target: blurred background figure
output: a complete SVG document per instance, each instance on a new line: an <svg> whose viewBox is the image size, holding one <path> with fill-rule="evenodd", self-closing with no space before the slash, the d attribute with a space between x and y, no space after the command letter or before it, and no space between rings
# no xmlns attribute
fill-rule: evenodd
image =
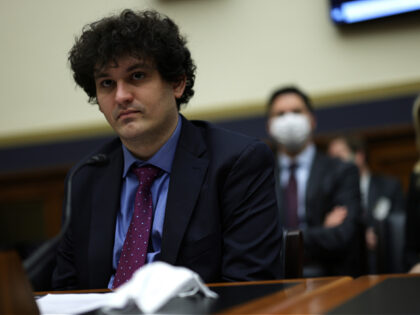
<svg viewBox="0 0 420 315"><path fill-rule="evenodd" d="M370 274L402 272L403 270L402 260L403 242L403 234L401 230L403 228L404 210L404 195L401 183L394 177L376 174L372 174L368 162L368 157L366 145L362 138L356 137L337 136L331 140L328 146L328 152L331 156L340 158L342 160L355 163L359 170L360 176L360 188L362 204L362 219L365 231L365 271ZM399 227L398 231L394 232L397 224Z"/></svg>
<svg viewBox="0 0 420 315"><path fill-rule="evenodd" d="M267 110L267 128L270 136L274 143L274 148L276 159L275 169L276 183L276 189L281 221L286 229L299 229L303 231L304 249L304 264L303 277L338 275L350 275L357 276L360 271L358 264L360 260L358 256L360 250L358 246L361 242L355 241L361 236L358 222L360 215L360 198L358 169L353 164L329 157L319 152L313 141L313 134L316 122L311 102L307 95L296 87L291 86L278 89L269 98Z"/></svg>
<svg viewBox="0 0 420 315"><path fill-rule="evenodd" d="M404 259L405 265L408 271L412 273L420 273L420 159L414 166L410 179L410 182L407 199L407 205L406 236ZM416 145L418 150L420 151L420 95L416 100L413 107L413 118L416 135Z"/></svg>

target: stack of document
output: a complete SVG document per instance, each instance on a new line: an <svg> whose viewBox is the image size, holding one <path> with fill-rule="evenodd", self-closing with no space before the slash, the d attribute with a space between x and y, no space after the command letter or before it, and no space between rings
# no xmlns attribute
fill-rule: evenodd
<svg viewBox="0 0 420 315"><path fill-rule="evenodd" d="M217 294L209 289L202 281L198 274L184 267L175 267L163 262L156 262L146 265L136 271L130 281L121 286L113 292L100 294L101 293L73 294L49 294L36 300L41 314L77 314L84 313L99 309L106 313L114 309L123 309L130 305L135 304L142 313L154 313L174 297L184 297L194 295L199 293L210 298L217 298Z"/></svg>

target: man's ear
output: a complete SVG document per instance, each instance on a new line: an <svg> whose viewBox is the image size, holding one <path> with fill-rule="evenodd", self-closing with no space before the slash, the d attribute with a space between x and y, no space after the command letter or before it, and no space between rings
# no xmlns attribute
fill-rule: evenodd
<svg viewBox="0 0 420 315"><path fill-rule="evenodd" d="M266 121L266 126L265 124L266 130L266 132L269 136L270 134L270 130L269 132L271 120L272 118L267 116Z"/></svg>
<svg viewBox="0 0 420 315"><path fill-rule="evenodd" d="M356 165L357 165L359 169L363 167L365 164L365 159L364 154L360 151L358 151L354 153L354 161Z"/></svg>
<svg viewBox="0 0 420 315"><path fill-rule="evenodd" d="M101 113L103 113L103 111L96 97L96 101L95 101L98 106L98 108Z"/></svg>
<svg viewBox="0 0 420 315"><path fill-rule="evenodd" d="M172 87L173 85L174 94L175 98L179 98L183 95L186 85L186 77L184 74L178 81L174 82L173 81Z"/></svg>
<svg viewBox="0 0 420 315"><path fill-rule="evenodd" d="M312 129L313 132L316 129L317 123L316 119L313 113L312 115L311 113L310 118L310 122Z"/></svg>

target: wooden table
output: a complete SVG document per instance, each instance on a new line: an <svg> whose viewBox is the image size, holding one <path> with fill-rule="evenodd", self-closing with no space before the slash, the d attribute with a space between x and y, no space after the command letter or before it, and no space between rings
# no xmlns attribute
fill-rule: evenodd
<svg viewBox="0 0 420 315"><path fill-rule="evenodd" d="M324 289L315 291L300 298L298 303L291 303L285 308L279 309L285 314L393 314L419 314L418 310L420 307L420 290L415 290L420 288L420 275L416 274L392 274L388 275L373 275L363 276L351 281L346 282L339 286L324 287Z"/></svg>
<svg viewBox="0 0 420 315"><path fill-rule="evenodd" d="M286 314L289 309L293 310L294 307L304 301L318 295L325 291L334 290L352 281L352 277L326 277L324 278L292 279L288 280L281 280L257 282L222 284L209 285L210 289L213 286L229 286L242 285L242 286L255 284L266 285L270 283L278 283L293 284L295 285L274 293L225 310L219 314Z"/></svg>
<svg viewBox="0 0 420 315"><path fill-rule="evenodd" d="M264 281L225 283L218 283L208 284L209 287L215 291L219 291L221 297L216 301L209 299L197 298L188 300L184 298L169 302L168 305L161 310L161 314L210 314L214 313L221 314L285 314L285 310L292 308L304 301L318 295L325 291L334 290L354 280L350 277L326 277L324 278L316 278ZM35 292L36 295L42 295L48 293L71 293L110 292L105 288L104 290L87 290L67 291L45 292ZM226 299L226 295L234 298L239 299L240 303L233 302ZM235 294L244 295L244 296L235 296ZM263 292L269 292L267 295Z"/></svg>
<svg viewBox="0 0 420 315"><path fill-rule="evenodd" d="M183 309L184 299L180 299L167 309L160 311L165 314L197 314L197 309L202 314L339 314L420 314L420 274L393 274L391 275L377 275L363 276L356 279L349 277L331 277L251 282L227 283L220 283L208 284L209 287L215 291L228 288L224 293L228 293L232 296L236 292L246 293L251 291L260 293L270 287L271 292L255 298L243 297L244 301L224 307L226 296L221 295L216 308L212 305L213 301L205 300L199 297L195 299L195 305ZM110 290L79 290L70 293L105 292ZM67 290L61 293L69 293ZM209 306L203 306L206 302ZM173 308L173 306L182 308Z"/></svg>

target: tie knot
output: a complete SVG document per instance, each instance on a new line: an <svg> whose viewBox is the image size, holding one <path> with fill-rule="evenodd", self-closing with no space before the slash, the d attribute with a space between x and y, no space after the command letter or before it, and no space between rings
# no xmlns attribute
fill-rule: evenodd
<svg viewBox="0 0 420 315"><path fill-rule="evenodd" d="M297 163L294 162L290 164L289 169L290 167L290 172L295 172L298 166Z"/></svg>
<svg viewBox="0 0 420 315"><path fill-rule="evenodd" d="M137 167L133 168L133 172L138 178L140 186L146 189L150 187L155 179L157 178L160 173L161 169L152 165L145 165L147 166Z"/></svg>

